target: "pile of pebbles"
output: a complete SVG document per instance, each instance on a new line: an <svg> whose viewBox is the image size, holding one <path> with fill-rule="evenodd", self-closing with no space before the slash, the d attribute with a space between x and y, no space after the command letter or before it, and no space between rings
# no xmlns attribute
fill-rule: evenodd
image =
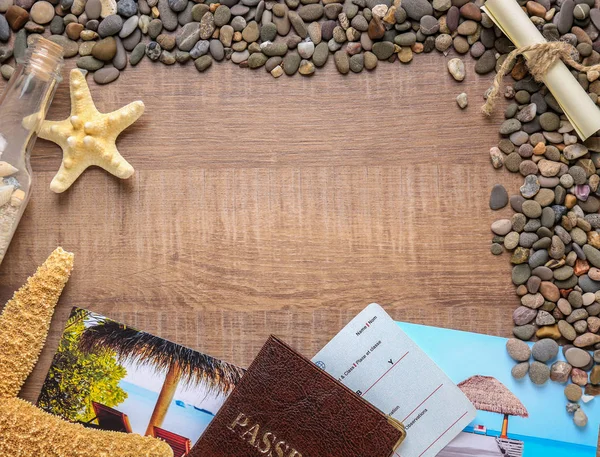
<svg viewBox="0 0 600 457"><path fill-rule="evenodd" d="M559 352L559 345L553 338L543 338L534 343L532 347L520 339L512 338L507 341L506 348L510 357L517 362L511 371L513 378L522 379L528 374L530 379L534 384L541 385L545 384L549 379L555 382L568 384L563 391L568 401L566 407L567 413L572 414L574 423L580 427L585 427L589 420L579 402L587 403L594 399L596 392L583 394L582 387L589 385L596 386L600 384L600 365L595 365L595 362L600 360L600 351L596 351L593 357L583 349L571 346L563 346L562 352L566 361L555 361ZM588 380L588 370L592 370ZM549 362L554 362L549 366Z"/></svg>
<svg viewBox="0 0 600 457"><path fill-rule="evenodd" d="M510 196L502 185L494 185L490 197L490 209L497 210L509 205L515 212L512 218L496 220L490 228L494 234L490 250L495 256L509 250L512 267L512 279L521 304L513 313L515 339L510 340L507 346L509 353L519 364L514 367L512 375L519 379L527 374L534 383L542 384L549 380L566 384L567 410L577 425L584 427L588 420L577 401L589 401L600 392L600 138L595 136L582 143L555 99L546 87L532 79L523 60L519 60L511 70L513 83L505 88L504 96L509 100L498 144L490 149L490 159L494 168L505 168L524 177L518 194ZM522 2L533 21L547 40L563 40L577 48L579 61L586 65L600 64L600 11L593 0L538 0ZM600 72L582 73L572 73L596 104L600 94ZM535 355L537 346L552 347L553 357L542 361ZM562 350L567 362L557 361L550 367L544 364L558 354L558 344L563 345ZM529 364L528 345L520 342L538 339L533 348L534 363ZM522 354L515 356L515 347L521 347Z"/></svg>
<svg viewBox="0 0 600 457"><path fill-rule="evenodd" d="M410 63L415 54L437 51L446 54L452 50L459 55L469 54L477 60L475 71L481 74L492 72L512 48L511 43L480 9L483 0L289 0L279 2L271 0L189 0L0 0L0 64L5 63L0 72L7 79L14 69L9 62L12 55L21 56L28 42L37 34L51 35L51 39L63 46L68 57L77 57L78 67L94 73L96 83L113 82L128 64L135 65L145 58L168 65L193 61L198 71L205 71L216 61L228 60L241 67L264 68L275 77L299 73L307 77L328 62L331 53L336 67L341 74L375 69L379 61ZM597 17L594 9L583 13L570 7L563 11L549 0L527 3L527 9L537 26L551 25L544 33L550 37L587 23ZM580 54L589 56L593 51L593 37L582 43ZM462 107L466 106L466 96L462 95L456 102ZM563 0L563 4L574 6L573 0Z"/></svg>

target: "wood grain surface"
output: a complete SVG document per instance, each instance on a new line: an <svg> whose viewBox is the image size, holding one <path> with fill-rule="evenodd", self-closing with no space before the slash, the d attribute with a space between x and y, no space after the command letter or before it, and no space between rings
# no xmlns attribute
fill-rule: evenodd
<svg viewBox="0 0 600 457"><path fill-rule="evenodd" d="M491 76L478 78L467 58L468 77L462 84L454 82L445 70L448 57L436 54L417 56L412 65L381 63L374 72L339 76L332 61L313 78L285 77L275 80L263 70L253 71L222 62L201 75L192 65L167 67L147 61L125 71L117 82L103 88L90 83L99 110L109 112L139 98L147 105L146 114L119 138L118 148L137 170L130 180L120 181L98 169L90 169L63 195L52 194L48 186L61 161L61 151L56 145L39 140L31 160L35 174L33 197L0 270L0 299L4 303L58 244L75 253L76 268L58 307L47 346L22 395L33 401L37 396L71 307L83 307L246 367L271 333L278 334L309 358L369 302L379 302L398 320L506 336L511 332L511 313L518 303L510 278L508 256L491 256L489 224L510 208L494 214L487 205L492 184L503 182L512 193L518 189L519 177L491 168L488 150L496 144L503 108L490 120L478 111ZM48 117L61 120L69 114L68 83L62 83ZM454 99L462 90L469 94L470 106L461 112Z"/></svg>

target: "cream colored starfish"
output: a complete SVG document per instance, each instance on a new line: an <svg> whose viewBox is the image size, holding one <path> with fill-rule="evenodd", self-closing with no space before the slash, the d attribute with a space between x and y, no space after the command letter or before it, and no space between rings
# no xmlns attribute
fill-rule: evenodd
<svg viewBox="0 0 600 457"><path fill-rule="evenodd" d="M38 408L17 396L24 382L33 369L44 345L56 304L73 268L73 255L58 247L46 261L6 305L0 317L0 457L173 457L173 451L167 443L151 437L85 428L81 425L67 422Z"/></svg>
<svg viewBox="0 0 600 457"><path fill-rule="evenodd" d="M134 169L121 155L117 149L115 142L119 134L137 120L144 113L144 102L136 101L114 112L105 114L98 111L95 106L84 75L79 69L73 69L70 74L71 106L71 114L68 119L61 121L43 121L38 136L58 144L63 149L63 158L61 166L50 185L51 190L57 193L61 193L68 189L79 176L90 166L99 166L115 176L124 179L128 178L134 173Z"/></svg>

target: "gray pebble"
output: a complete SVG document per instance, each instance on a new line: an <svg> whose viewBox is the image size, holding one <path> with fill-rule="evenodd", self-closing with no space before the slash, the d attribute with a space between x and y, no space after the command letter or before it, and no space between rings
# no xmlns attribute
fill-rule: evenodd
<svg viewBox="0 0 600 457"><path fill-rule="evenodd" d="M536 342L531 349L531 353L534 359L541 362L546 362L556 357L559 351L559 347L557 343L552 339L548 338L544 338ZM539 313L544 311L540 311Z"/></svg>
<svg viewBox="0 0 600 457"><path fill-rule="evenodd" d="M129 36L137 29L139 20L137 16L132 16L124 22L121 30L119 33L119 37L124 38L125 38Z"/></svg>
<svg viewBox="0 0 600 457"><path fill-rule="evenodd" d="M118 15L110 15L105 18L99 25L98 29L98 33L102 38L115 35L119 33L123 26L123 19Z"/></svg>
<svg viewBox="0 0 600 457"><path fill-rule="evenodd" d="M130 63L133 66L137 65L142 59L144 57L146 49L146 45L143 43L138 43L134 48L129 57Z"/></svg>
<svg viewBox="0 0 600 457"><path fill-rule="evenodd" d="M223 60L225 55L225 53L223 45L219 40L214 39L210 41L209 48L210 53L214 60L219 61Z"/></svg>
<svg viewBox="0 0 600 457"><path fill-rule="evenodd" d="M96 83L101 85L110 83L114 81L118 78L120 74L119 70L113 67L103 68L98 70L93 74L93 78Z"/></svg>
<svg viewBox="0 0 600 457"><path fill-rule="evenodd" d="M529 378L534 384L541 385L548 381L550 374L550 367L543 363L536 361L531 363L529 371Z"/></svg>
<svg viewBox="0 0 600 457"><path fill-rule="evenodd" d="M527 374L529 369L529 363L527 362L517 363L512 369L511 372L512 376L516 379L520 379L524 378Z"/></svg>
<svg viewBox="0 0 600 457"><path fill-rule="evenodd" d="M77 67L89 71L96 71L100 69L104 66L104 62L101 61L91 56L86 56L78 58L76 63Z"/></svg>
<svg viewBox="0 0 600 457"><path fill-rule="evenodd" d="M118 14L126 18L129 18L136 15L138 11L138 7L137 3L133 0L119 0L117 3L117 10Z"/></svg>

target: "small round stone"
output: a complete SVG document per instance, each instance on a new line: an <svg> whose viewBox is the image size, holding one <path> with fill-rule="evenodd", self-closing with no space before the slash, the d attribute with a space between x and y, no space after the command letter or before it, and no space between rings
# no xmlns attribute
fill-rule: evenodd
<svg viewBox="0 0 600 457"><path fill-rule="evenodd" d="M108 84L114 81L118 78L120 74L119 70L113 67L106 67L108 68L103 68L93 73L93 78L96 83L101 85Z"/></svg>
<svg viewBox="0 0 600 457"><path fill-rule="evenodd" d="M517 363L512 369L511 372L512 376L516 379L520 379L524 378L527 374L529 369L529 363L527 362Z"/></svg>
<svg viewBox="0 0 600 457"><path fill-rule="evenodd" d="M580 386L573 384L569 384L564 388L564 393L566 397L569 401L576 402L580 400L582 395L582 390Z"/></svg>
<svg viewBox="0 0 600 457"><path fill-rule="evenodd" d="M46 1L38 1L34 3L30 11L30 16L32 20L38 24L44 25L51 22L55 15L55 11L54 6L50 3Z"/></svg>
<svg viewBox="0 0 600 457"><path fill-rule="evenodd" d="M550 374L550 367L543 363L536 361L531 363L529 371L529 378L534 384L541 385L548 381Z"/></svg>
<svg viewBox="0 0 600 457"><path fill-rule="evenodd" d="M489 205L492 210L497 210L505 207L508 203L509 198L506 190L504 186L500 184L495 184L492 189L490 197Z"/></svg>
<svg viewBox="0 0 600 457"><path fill-rule="evenodd" d="M552 359L557 356L559 350L559 346L554 340L547 338L539 340L535 343L531 349L531 353L535 360L542 362L546 362Z"/></svg>
<svg viewBox="0 0 600 457"><path fill-rule="evenodd" d="M510 357L517 362L521 362L528 361L531 355L531 351L529 346L524 342L518 339L512 338L507 341L506 346L507 351Z"/></svg>
<svg viewBox="0 0 600 457"><path fill-rule="evenodd" d="M565 351L565 357L571 366L578 368L585 367L590 363L592 359L589 353L584 350L579 348L571 347Z"/></svg>

